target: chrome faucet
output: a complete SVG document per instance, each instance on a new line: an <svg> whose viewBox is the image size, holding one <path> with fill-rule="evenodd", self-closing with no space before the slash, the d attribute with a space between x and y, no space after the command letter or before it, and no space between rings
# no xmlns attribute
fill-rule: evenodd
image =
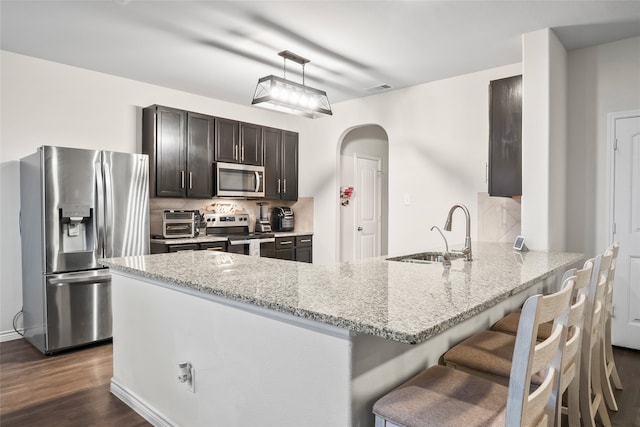
<svg viewBox="0 0 640 427"><path fill-rule="evenodd" d="M443 239L445 244L445 251L443 255L443 263L446 267L451 265L449 249L447 240L443 233L438 226L432 226L430 230L432 231L435 229L439 232Z"/></svg>
<svg viewBox="0 0 640 427"><path fill-rule="evenodd" d="M457 204L452 206L448 214L444 227L445 231L451 231L452 220L452 216L455 210L458 208L462 209L465 214L466 218L466 227L465 246L462 251L467 261L471 261L472 259L471 237L470 234L470 215L469 211L465 205Z"/></svg>

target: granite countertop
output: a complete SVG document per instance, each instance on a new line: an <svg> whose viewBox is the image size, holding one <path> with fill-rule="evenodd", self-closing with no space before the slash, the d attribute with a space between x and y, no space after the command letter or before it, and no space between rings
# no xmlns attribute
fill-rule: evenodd
<svg viewBox="0 0 640 427"><path fill-rule="evenodd" d="M201 235L191 238L172 238L168 239L160 237L156 238L151 237L150 241L151 243L170 244L186 244L193 243L216 242L226 242L228 237L222 237L214 235ZM308 235L312 235L314 232L295 231L290 232L273 232L275 237L286 237Z"/></svg>
<svg viewBox="0 0 640 427"><path fill-rule="evenodd" d="M328 266L209 251L194 251L100 260L104 265L134 275L166 282L194 290L309 319L361 333L373 335L409 344L419 343L479 313L518 292L581 260L584 255L575 253L530 251L525 253L514 253L511 244L473 243L474 259L471 263L460 259L453 260L451 268L445 269L441 263L421 264L387 261L384 256Z"/></svg>

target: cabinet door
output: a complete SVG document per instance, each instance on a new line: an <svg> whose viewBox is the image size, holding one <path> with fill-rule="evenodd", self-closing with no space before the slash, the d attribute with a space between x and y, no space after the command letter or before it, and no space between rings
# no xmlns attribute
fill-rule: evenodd
<svg viewBox="0 0 640 427"><path fill-rule="evenodd" d="M265 198L270 199L280 199L281 173L281 141L282 131L271 128L263 128L262 132L262 136L264 148L264 163L265 169L264 180Z"/></svg>
<svg viewBox="0 0 640 427"><path fill-rule="evenodd" d="M295 251L295 260L301 262L312 263L312 247L303 247L301 248L296 248Z"/></svg>
<svg viewBox="0 0 640 427"><path fill-rule="evenodd" d="M239 158L239 122L231 120L219 118L215 118L215 131L216 135L215 146L215 161L237 163Z"/></svg>
<svg viewBox="0 0 640 427"><path fill-rule="evenodd" d="M490 82L490 116L489 169L488 178L489 184L488 192L490 196L521 196L522 190L522 75L511 77Z"/></svg>
<svg viewBox="0 0 640 427"><path fill-rule="evenodd" d="M260 246L260 256L263 257L274 258L276 257L275 244L274 242L268 242L266 243L262 243Z"/></svg>
<svg viewBox="0 0 640 427"><path fill-rule="evenodd" d="M209 116L202 115L194 113L188 113L187 124L187 196L195 198L211 198L213 194L213 179L212 175L214 151L214 118Z"/></svg>
<svg viewBox="0 0 640 427"><path fill-rule="evenodd" d="M282 180L281 199L286 200L298 200L298 134L293 132L283 131L282 148L282 169L281 174Z"/></svg>
<svg viewBox="0 0 640 427"><path fill-rule="evenodd" d="M156 184L155 195L161 197L184 197L186 193L186 162L185 151L186 145L185 138L186 112L157 105L155 113L155 180Z"/></svg>
<svg viewBox="0 0 640 427"><path fill-rule="evenodd" d="M275 250L276 255L275 257L276 259L291 260L295 260L294 248L289 249Z"/></svg>
<svg viewBox="0 0 640 427"><path fill-rule="evenodd" d="M244 164L255 165L263 165L263 155L262 140L261 127L257 125L245 123L240 123L240 162Z"/></svg>

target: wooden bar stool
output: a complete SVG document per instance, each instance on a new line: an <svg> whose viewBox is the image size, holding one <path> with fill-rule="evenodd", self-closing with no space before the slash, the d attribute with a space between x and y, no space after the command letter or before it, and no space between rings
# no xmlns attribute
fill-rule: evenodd
<svg viewBox="0 0 640 427"><path fill-rule="evenodd" d="M589 294L592 298L588 303L588 307L585 317L585 324L581 351L580 372L580 411L583 427L596 427L595 418L597 414L602 424L606 427L611 427L611 422L608 415L602 391L600 364L600 349L599 344L601 337L602 325L601 321L605 308L604 300L609 271L612 263L613 253L608 249L603 255L596 257L594 265L594 273L591 281Z"/></svg>
<svg viewBox="0 0 640 427"><path fill-rule="evenodd" d="M601 374L601 378L603 389L603 393L607 407L612 410L617 411L618 409L616 400L613 391L612 382L616 389L621 390L623 389L622 383L619 376L613 355L611 340L611 319L613 312L612 299L614 287L615 273L617 256L620 245L616 242L609 248L613 254L611 265L609 270L607 287L605 293L605 310L603 314L602 327L603 325L602 338L600 341L601 351L600 360Z"/></svg>
<svg viewBox="0 0 640 427"><path fill-rule="evenodd" d="M517 333L518 325L520 318L521 309L517 309L507 315L493 325L492 325L490 329L495 331L507 333L514 335ZM552 323L547 323L539 326L538 334L538 339L544 340L550 335L552 328ZM576 275L577 268L573 268L566 271L563 276L560 283L564 283L568 278ZM574 293L581 288L581 283L576 283L576 289L574 289ZM584 267L590 262L593 263L593 259L590 259L585 262ZM587 281L585 288L588 283Z"/></svg>
<svg viewBox="0 0 640 427"><path fill-rule="evenodd" d="M561 368L562 354L565 344L570 301L574 284L572 278L569 284L559 291L547 296L537 295L530 297L524 304L514 349L511 373L508 387L489 380L444 366L435 366L427 369L378 400L372 408L376 418L376 427L405 426L471 427L476 426L551 426L555 417L558 382L558 373ZM536 340L539 324L554 320L554 327L550 337L540 343ZM541 383L535 391L531 391L531 377L542 370Z"/></svg>
<svg viewBox="0 0 640 427"><path fill-rule="evenodd" d="M568 390L568 402L567 409L571 426L579 426L580 422L579 403L579 376L580 351L584 321L584 313L593 267L593 259L586 262L584 268L580 270L570 270L576 274L564 280L562 287L575 282L572 298L572 303L568 325L568 337L565 346L559 380L559 389L556 413L556 425L560 425L562 406L561 395ZM482 376L490 380L507 385L512 367L515 343L517 339L517 335L488 330L473 335L457 345L443 355L444 365L473 374ZM540 385L543 379L539 372L532 377L533 387ZM543 340L542 329L543 323L538 331L537 340Z"/></svg>

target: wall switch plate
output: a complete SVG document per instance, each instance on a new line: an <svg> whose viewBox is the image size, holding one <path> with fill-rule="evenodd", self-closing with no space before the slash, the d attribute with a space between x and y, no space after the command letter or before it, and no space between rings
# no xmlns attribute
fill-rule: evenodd
<svg viewBox="0 0 640 427"><path fill-rule="evenodd" d="M190 381L186 382L185 385L187 389L188 390L193 393L195 393L195 368L192 367L191 370L191 377Z"/></svg>
<svg viewBox="0 0 640 427"><path fill-rule="evenodd" d="M409 194L404 194L404 205L407 206L411 205L411 195Z"/></svg>

